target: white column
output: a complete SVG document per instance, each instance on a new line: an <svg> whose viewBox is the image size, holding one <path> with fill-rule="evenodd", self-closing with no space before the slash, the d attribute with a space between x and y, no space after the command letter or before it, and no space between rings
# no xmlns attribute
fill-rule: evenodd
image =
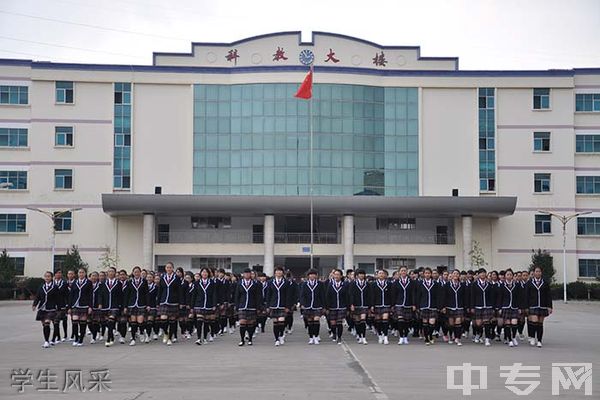
<svg viewBox="0 0 600 400"><path fill-rule="evenodd" d="M469 253L472 249L472 217L465 214L462 218L462 224L463 246L463 269L467 270L472 268L471 260Z"/></svg>
<svg viewBox="0 0 600 400"><path fill-rule="evenodd" d="M344 250L344 264L343 266L345 270L354 268L354 256L353 252L354 248L354 219L353 215L344 215L343 218L342 227Z"/></svg>
<svg viewBox="0 0 600 400"><path fill-rule="evenodd" d="M143 235L142 239L143 263L143 268L146 268L150 270L154 270L154 256L153 251L155 218L154 214L143 214Z"/></svg>
<svg viewBox="0 0 600 400"><path fill-rule="evenodd" d="M264 219L263 233L264 241L264 259L263 272L268 276L272 276L274 273L274 249L275 245L274 238L274 215L270 214L265 214Z"/></svg>

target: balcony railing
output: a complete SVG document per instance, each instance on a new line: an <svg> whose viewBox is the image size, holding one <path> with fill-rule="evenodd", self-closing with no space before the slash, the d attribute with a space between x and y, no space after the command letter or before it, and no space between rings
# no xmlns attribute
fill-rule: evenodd
<svg viewBox="0 0 600 400"><path fill-rule="evenodd" d="M240 231L219 229L211 230L172 230L168 232L157 232L157 243L235 243L253 244L263 243L264 239L264 233L254 233L246 231ZM275 232L274 237L275 243L287 243L291 244L310 243L310 233ZM338 235L335 233L314 233L313 237L315 244L338 244Z"/></svg>
<svg viewBox="0 0 600 400"><path fill-rule="evenodd" d="M453 235L443 234L434 234L420 233L408 231L358 231L355 235L355 243L358 244L455 244L455 240Z"/></svg>

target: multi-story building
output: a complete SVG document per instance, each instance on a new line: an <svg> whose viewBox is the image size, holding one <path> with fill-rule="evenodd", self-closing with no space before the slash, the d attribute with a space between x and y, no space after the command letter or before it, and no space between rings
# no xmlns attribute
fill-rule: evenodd
<svg viewBox="0 0 600 400"><path fill-rule="evenodd" d="M418 47L386 46L338 34L315 32L311 42L301 42L299 32L284 32L254 37L231 43L193 43L190 54L155 53L153 65L110 65L61 63L0 59L0 248L6 248L24 275L39 275L56 264L71 245L77 245L85 261L94 269L107 248L118 256L121 265L159 268L169 260L189 270L211 265L235 271L250 265L270 273L274 265L283 264L299 275L310 265L310 194L314 203L313 264L322 270L337 266L394 269L401 265L461 268L471 267L470 251L476 242L492 268L527 268L532 249L545 248L558 257L562 251L562 226L539 209L568 214L580 211L592 211L566 226L568 281L600 275L600 69L480 71L459 70L457 58L422 57ZM312 62L314 66L313 100L296 99L294 94ZM55 214L56 257L52 261L52 220L33 208ZM562 258L555 257L558 278L562 278Z"/></svg>

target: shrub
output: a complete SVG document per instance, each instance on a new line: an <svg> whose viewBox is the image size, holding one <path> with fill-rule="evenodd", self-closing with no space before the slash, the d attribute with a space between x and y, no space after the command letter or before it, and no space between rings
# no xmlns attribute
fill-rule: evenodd
<svg viewBox="0 0 600 400"><path fill-rule="evenodd" d="M600 284L596 283L593 283L589 285L591 290L591 299L598 300L600 300Z"/></svg>
<svg viewBox="0 0 600 400"><path fill-rule="evenodd" d="M563 294L563 285L561 284L551 284L550 288L551 290L551 296L553 300L562 300L564 295Z"/></svg>
<svg viewBox="0 0 600 400"><path fill-rule="evenodd" d="M568 298L572 299L581 300L588 300L588 287L589 285L584 282L577 281L573 282L567 284L567 294Z"/></svg>

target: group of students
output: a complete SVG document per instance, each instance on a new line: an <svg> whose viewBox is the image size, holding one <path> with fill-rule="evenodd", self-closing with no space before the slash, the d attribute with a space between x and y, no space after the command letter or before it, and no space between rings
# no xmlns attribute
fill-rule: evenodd
<svg viewBox="0 0 600 400"><path fill-rule="evenodd" d="M103 272L69 271L65 280L60 271L44 273L44 282L38 290L31 309L37 310L36 319L42 323L45 348L71 339L74 346L82 346L88 329L91 344L104 340L107 347L113 346L116 334L122 344L130 331L130 346L139 342L147 343L160 338L167 346L177 341L179 331L186 340L197 334L196 345L206 344L227 332L231 334L239 327L240 346L251 345L258 329L264 333L267 319L271 318L275 346L284 345L286 334L292 334L295 310L299 308L311 346L320 344L321 317L325 317L330 338L341 345L345 325L360 344L367 344L367 331L371 330L377 337L379 344L389 345L389 335L399 336L398 344L408 344L409 333L431 346L440 335L446 343L462 346L462 340L472 328L473 342L490 346L493 340L503 340L510 347L517 346L519 336L522 341L526 322L530 345L542 347L544 319L553 312L549 283L543 280L541 267L534 267L532 272L508 270L489 273L483 268L475 272L454 270L450 273L424 268L409 271L403 266L390 277L385 269L378 271L375 277L367 275L364 270L347 270L333 269L327 278L321 280L316 270L310 269L300 283L281 267L275 267L273 278L246 268L239 277L220 269L203 268L197 273L186 272L168 262L162 275L135 266L130 274L112 267ZM71 320L71 336L67 335L68 315Z"/></svg>

